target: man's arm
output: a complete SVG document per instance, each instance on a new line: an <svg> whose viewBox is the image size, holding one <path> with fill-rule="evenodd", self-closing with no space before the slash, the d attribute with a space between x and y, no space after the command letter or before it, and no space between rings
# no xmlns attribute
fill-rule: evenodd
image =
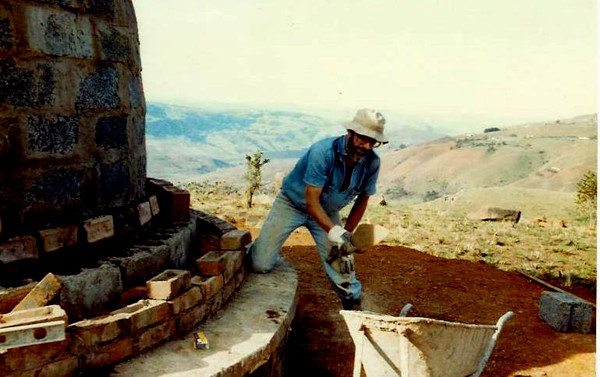
<svg viewBox="0 0 600 377"><path fill-rule="evenodd" d="M310 216L328 233L334 225L335 225L328 216L323 208L320 203L320 195L322 191L322 188L313 186L307 184L305 190L305 196L306 200L307 210Z"/></svg>
<svg viewBox="0 0 600 377"><path fill-rule="evenodd" d="M358 196L349 214L345 225L345 229L349 232L353 232L356 227L362 218L367 206L370 196L363 193Z"/></svg>

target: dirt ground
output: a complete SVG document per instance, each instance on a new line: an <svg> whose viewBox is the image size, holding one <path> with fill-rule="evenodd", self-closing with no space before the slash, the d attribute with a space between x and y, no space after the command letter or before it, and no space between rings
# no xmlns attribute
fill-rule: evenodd
<svg viewBox="0 0 600 377"><path fill-rule="evenodd" d="M411 249L380 245L363 254L356 255L357 274L363 285L363 310L392 315L397 315L406 302L414 305L409 315L476 324L494 324L505 311L513 311L516 315L505 327L482 376L544 377L576 376L580 377L595 376L595 328L592 334L565 334L554 331L538 317L538 306L541 293L547 289L516 273L504 272L481 263L437 258ZM283 254L295 266L299 279L299 302L290 337L288 352L288 374L292 376L352 376L354 345L339 311L342 306L330 287L320 266L315 248L300 234L287 241ZM572 292L595 303L595 293L579 289Z"/></svg>

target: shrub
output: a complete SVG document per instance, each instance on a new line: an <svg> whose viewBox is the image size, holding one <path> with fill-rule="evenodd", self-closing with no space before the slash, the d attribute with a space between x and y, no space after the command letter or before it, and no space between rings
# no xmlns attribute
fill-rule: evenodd
<svg viewBox="0 0 600 377"><path fill-rule="evenodd" d="M263 159L263 151L257 151L250 155L246 155L246 171L244 177L248 185L246 191L246 203L248 208L252 208L252 198L255 192L260 188L261 180L261 172L262 166L269 162L269 159Z"/></svg>
<svg viewBox="0 0 600 377"><path fill-rule="evenodd" d="M587 216L591 224L595 223L596 217L597 193L597 178L596 173L592 171L587 171L577 184L577 193L576 202L579 207Z"/></svg>

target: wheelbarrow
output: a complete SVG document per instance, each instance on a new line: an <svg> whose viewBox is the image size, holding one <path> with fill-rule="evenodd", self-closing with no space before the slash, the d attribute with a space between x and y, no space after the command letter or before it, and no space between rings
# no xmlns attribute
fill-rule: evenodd
<svg viewBox="0 0 600 377"><path fill-rule="evenodd" d="M355 346L354 377L360 377L363 368L367 377L399 376L404 377L479 377L489 358L504 324L513 316L512 312L505 313L495 325L466 324L419 317L405 317L412 306L407 303L398 317L363 311L340 311L348 327Z"/></svg>

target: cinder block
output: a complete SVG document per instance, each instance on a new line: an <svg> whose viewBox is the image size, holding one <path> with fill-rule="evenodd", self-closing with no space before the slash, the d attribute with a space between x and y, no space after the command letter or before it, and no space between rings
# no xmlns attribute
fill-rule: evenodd
<svg viewBox="0 0 600 377"><path fill-rule="evenodd" d="M563 332L571 332L588 333L591 329L593 314L593 308L591 304L569 294L558 292L554 292L544 291L541 296L539 311L540 316L549 326L558 331Z"/></svg>
<svg viewBox="0 0 600 377"><path fill-rule="evenodd" d="M187 310L197 305L202 302L203 297L201 288L197 286L192 286L191 288L177 297L169 301L174 315L176 315L183 311Z"/></svg>
<svg viewBox="0 0 600 377"><path fill-rule="evenodd" d="M110 364L116 363L133 355L133 340L130 338L122 338L122 340L99 347L95 348L92 352L87 352L82 355L82 366L86 368L96 368Z"/></svg>
<svg viewBox="0 0 600 377"><path fill-rule="evenodd" d="M149 300L142 300L136 303L110 313L112 315L123 314L129 321L129 325L132 332L138 331L143 328L148 327L163 321L171 316L172 314L169 304L165 301L147 299Z"/></svg>
<svg viewBox="0 0 600 377"><path fill-rule="evenodd" d="M192 285L198 286L202 289L202 293L205 300L209 300L217 294L222 291L224 284L224 279L222 275L212 276L208 278L204 278L200 276L194 276L191 281Z"/></svg>
<svg viewBox="0 0 600 377"><path fill-rule="evenodd" d="M28 346L62 341L66 339L65 333L66 325L66 321L52 321L25 325L21 326L5 327L0 327L0 347L6 349L23 347Z"/></svg>
<svg viewBox="0 0 600 377"><path fill-rule="evenodd" d="M43 249L45 252L49 252L61 249L65 247L77 244L78 240L78 226L73 225L71 226L63 227L52 229L48 229L39 231L39 234L42 241Z"/></svg>
<svg viewBox="0 0 600 377"><path fill-rule="evenodd" d="M156 246L135 246L128 250L132 251L132 255L125 257L110 257L109 261L119 266L121 271L124 287L130 287L140 285L146 285L147 281L158 274L166 268L169 262L170 250L166 245L160 245Z"/></svg>
<svg viewBox="0 0 600 377"><path fill-rule="evenodd" d="M32 309L42 307L46 305L49 302L58 294L62 287L62 283L60 279L52 273L48 273L12 310L12 312L28 309Z"/></svg>
<svg viewBox="0 0 600 377"><path fill-rule="evenodd" d="M105 307L118 303L123 290L123 286L122 282L120 269L115 265L108 263L104 263L97 268L87 269L83 269L78 275L66 275L60 276L63 283L63 287L60 292L60 299L61 305L67 312L70 317L80 319L93 317L105 311Z"/></svg>
<svg viewBox="0 0 600 377"><path fill-rule="evenodd" d="M89 243L93 243L110 238L114 236L114 227L113 216L107 215L86 220L83 224L83 228L85 232L86 236L86 241Z"/></svg>
<svg viewBox="0 0 600 377"><path fill-rule="evenodd" d="M233 230L224 234L221 238L221 250L243 250L252 240L250 232L243 230Z"/></svg>
<svg viewBox="0 0 600 377"><path fill-rule="evenodd" d="M178 296L191 286L190 280L191 276L190 272L186 270L166 270L158 275L147 281L147 294L150 299L170 300Z"/></svg>
<svg viewBox="0 0 600 377"><path fill-rule="evenodd" d="M226 265L226 255L222 254L217 251L211 251L200 258L196 260L197 267L200 275L207 276L215 276L220 275L224 272Z"/></svg>
<svg viewBox="0 0 600 377"><path fill-rule="evenodd" d="M111 341L120 337L123 333L122 329L127 327L127 317L121 314L112 315L79 321L68 326L68 332L73 334L73 348L75 352L82 350L84 351L101 344Z"/></svg>
<svg viewBox="0 0 600 377"><path fill-rule="evenodd" d="M150 206L151 208L152 216L155 216L159 214L160 213L160 209L158 200L156 195L152 195L149 199Z"/></svg>
<svg viewBox="0 0 600 377"><path fill-rule="evenodd" d="M155 326L141 330L139 334L136 335L136 341L134 345L134 353L137 354L162 342L167 340L173 336L176 332L175 320L171 320Z"/></svg>
<svg viewBox="0 0 600 377"><path fill-rule="evenodd" d="M19 237L11 238L0 245L0 262L5 264L25 259L37 259L39 254L35 238L32 236L23 236Z"/></svg>

